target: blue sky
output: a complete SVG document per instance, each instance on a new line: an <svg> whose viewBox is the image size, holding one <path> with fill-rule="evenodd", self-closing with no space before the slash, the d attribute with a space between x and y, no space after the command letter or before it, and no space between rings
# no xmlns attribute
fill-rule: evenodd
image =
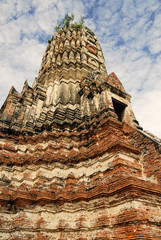
<svg viewBox="0 0 161 240"><path fill-rule="evenodd" d="M13 84L20 93L26 78L31 86L37 74L41 63L42 57L47 46L47 41L54 33L54 28L58 20L62 19L66 13L75 15L77 21L81 15L85 17L85 24L95 32L101 44L106 61L106 65L108 73L115 72L118 77L123 84L127 92L132 95L132 106L137 119L143 128L161 137L161 46L161 0L65 0L0 0L0 102L1 106Z"/></svg>

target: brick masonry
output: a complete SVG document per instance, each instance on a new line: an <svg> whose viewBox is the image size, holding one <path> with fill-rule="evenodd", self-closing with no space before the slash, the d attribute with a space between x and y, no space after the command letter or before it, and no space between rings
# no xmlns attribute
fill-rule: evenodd
<svg viewBox="0 0 161 240"><path fill-rule="evenodd" d="M1 206L0 215L0 239L7 240L54 240L100 240L115 239L119 240L136 239L157 240L161 239L161 140L149 133L144 131L137 121L131 107L130 96L114 73L108 75L106 69L102 51L97 38L88 28L76 29L72 25L67 29L60 29L52 38L43 57L42 62L38 76L31 87L25 82L21 94L12 87L7 98L0 111L0 202Z"/></svg>

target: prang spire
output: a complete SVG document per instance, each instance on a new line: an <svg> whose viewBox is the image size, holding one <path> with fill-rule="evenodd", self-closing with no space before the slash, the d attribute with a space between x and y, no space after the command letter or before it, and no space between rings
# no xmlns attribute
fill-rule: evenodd
<svg viewBox="0 0 161 240"><path fill-rule="evenodd" d="M36 134L45 130L52 131L53 126L57 125L57 129L62 130L65 128L75 129L79 130L92 124L93 118L96 119L95 125L99 122L103 115L127 122L134 126L138 124L131 109L130 100L130 96L125 91L122 85L115 74L107 75L103 54L98 40L94 33L84 25L82 28L77 28L73 25L58 30L51 39L44 54L38 75L33 84L32 88L25 82L21 95L12 89L9 94L1 110L0 117L0 127L5 131L14 131L18 134ZM11 113L15 117L11 117Z"/></svg>

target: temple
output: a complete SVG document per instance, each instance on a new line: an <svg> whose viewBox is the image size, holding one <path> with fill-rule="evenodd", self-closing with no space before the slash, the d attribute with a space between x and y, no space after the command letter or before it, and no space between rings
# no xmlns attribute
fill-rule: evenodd
<svg viewBox="0 0 161 240"><path fill-rule="evenodd" d="M131 97L125 90L122 84L114 73L108 74L106 69L104 57L98 40L94 33L87 27L77 28L73 25L58 30L49 42L43 57L39 72L31 88L26 80L21 93L18 93L13 86L0 110L0 171L0 239L5 240L117 240L137 239L156 240L161 239L161 140L153 135L143 130L136 119L131 106Z"/></svg>

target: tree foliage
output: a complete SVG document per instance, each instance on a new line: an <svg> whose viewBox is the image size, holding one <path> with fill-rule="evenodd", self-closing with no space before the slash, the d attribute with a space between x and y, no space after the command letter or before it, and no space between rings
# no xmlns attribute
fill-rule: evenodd
<svg viewBox="0 0 161 240"><path fill-rule="evenodd" d="M81 28L85 21L83 16L82 18L81 16L79 23L75 22L74 24L77 29Z"/></svg>
<svg viewBox="0 0 161 240"><path fill-rule="evenodd" d="M64 27L68 28L70 24L74 19L74 17L73 13L70 17L67 13L64 18L60 21L58 21L56 27L55 25L55 29L57 32L60 28L64 28ZM81 28L83 26L84 22L84 17L81 17L80 21L78 22L80 23L75 22L74 25L77 29Z"/></svg>

